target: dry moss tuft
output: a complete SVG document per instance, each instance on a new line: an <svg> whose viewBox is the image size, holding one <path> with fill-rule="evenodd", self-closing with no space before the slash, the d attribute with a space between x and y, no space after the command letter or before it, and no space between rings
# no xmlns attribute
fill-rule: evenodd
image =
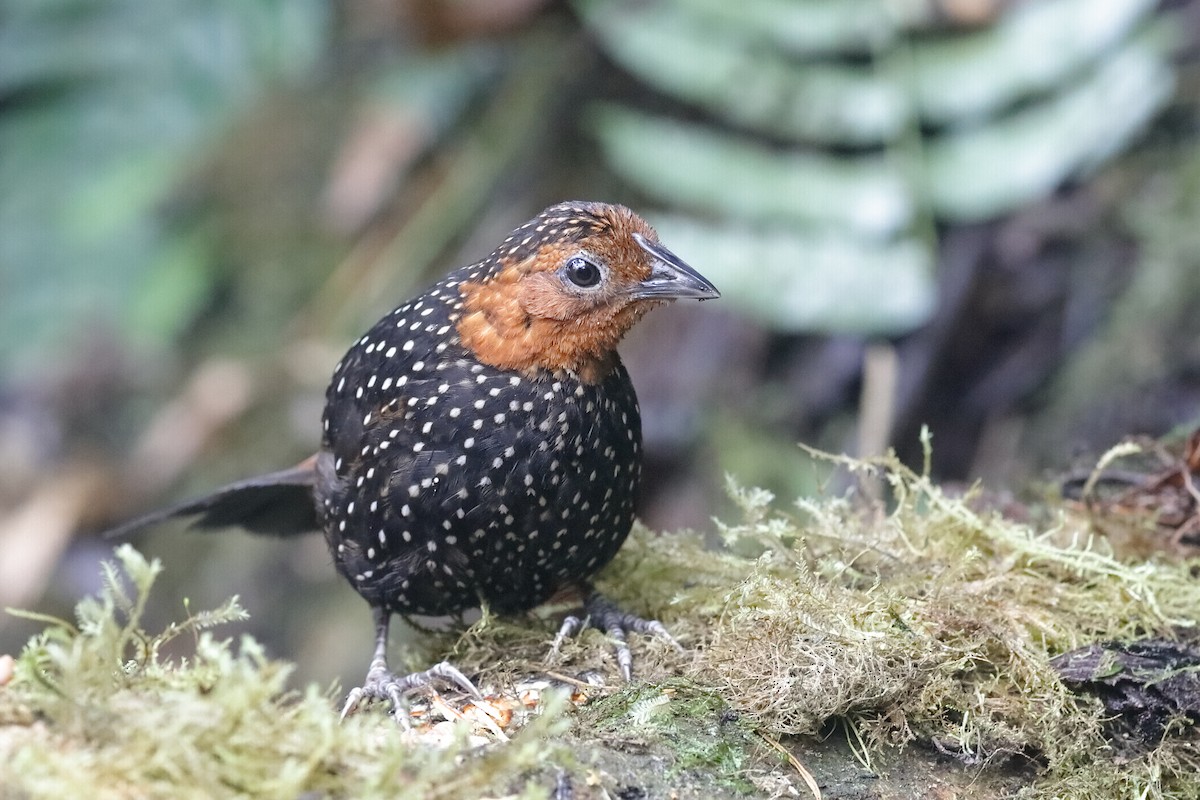
<svg viewBox="0 0 1200 800"><path fill-rule="evenodd" d="M1200 595L1193 564L1165 561L1121 561L1102 542L1064 521L1045 531L975 507L974 496L954 497L892 459L871 463L832 459L867 482L882 482L890 494L887 504L844 498L800 502L792 513L775 508L767 492L733 489L746 517L740 525L719 526L730 550L712 555L694 546L695 538L635 536L609 574L620 577L619 594L654 598L698 644L689 674L700 684L714 688L745 718L770 735L813 734L839 719L869 748L923 741L970 763L1000 763L1013 754L1039 766L1042 780L1027 791L1032 795L1086 797L1191 797L1200 795L1194 732L1185 729L1139 758L1119 759L1101 733L1102 707L1067 690L1050 664L1053 656L1097 640L1128 641L1147 636L1169 637L1196 626Z"/></svg>

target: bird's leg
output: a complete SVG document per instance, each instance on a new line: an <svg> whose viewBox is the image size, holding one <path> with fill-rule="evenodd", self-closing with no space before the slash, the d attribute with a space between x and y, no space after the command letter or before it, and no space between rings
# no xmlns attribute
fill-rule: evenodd
<svg viewBox="0 0 1200 800"><path fill-rule="evenodd" d="M403 676L397 675L388 668L386 654L391 613L381 607L372 607L376 628L376 647L363 685L350 690L341 714L342 719L355 711L363 700L384 700L390 704L390 711L397 720L407 724L403 703L403 696L412 691L426 687L438 680L454 685L476 698L481 698L479 691L457 668L445 661L441 662L426 670Z"/></svg>
<svg viewBox="0 0 1200 800"><path fill-rule="evenodd" d="M656 637L665 640L681 653L683 648L659 621L644 619L621 609L613 602L602 595L589 584L583 585L585 618L581 619L573 614L565 617L552 645L551 652L557 652L563 640L589 626L602 631L612 640L619 669L626 683L632 680L632 656L627 641L627 633L635 632Z"/></svg>

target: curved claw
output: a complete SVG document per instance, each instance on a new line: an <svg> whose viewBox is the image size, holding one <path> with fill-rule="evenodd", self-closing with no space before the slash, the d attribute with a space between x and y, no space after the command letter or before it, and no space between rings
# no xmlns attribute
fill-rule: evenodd
<svg viewBox="0 0 1200 800"><path fill-rule="evenodd" d="M563 620L561 626L552 643L550 651L551 655L556 655L565 639L574 635L580 631L585 625L585 620L573 615L567 615Z"/></svg>
<svg viewBox="0 0 1200 800"><path fill-rule="evenodd" d="M646 620L635 617L634 629L641 633L663 640L672 646L677 652L681 653L686 652L684 648L672 635L660 621L656 620Z"/></svg>
<svg viewBox="0 0 1200 800"><path fill-rule="evenodd" d="M428 680L438 679L455 685L476 700L484 700L483 696L476 686L459 670L450 663L443 661L416 675L423 676ZM415 677L410 675L409 678Z"/></svg>
<svg viewBox="0 0 1200 800"><path fill-rule="evenodd" d="M339 719L344 721L346 717L355 711L362 700L367 697L367 693L363 687L354 687L349 693L341 711Z"/></svg>

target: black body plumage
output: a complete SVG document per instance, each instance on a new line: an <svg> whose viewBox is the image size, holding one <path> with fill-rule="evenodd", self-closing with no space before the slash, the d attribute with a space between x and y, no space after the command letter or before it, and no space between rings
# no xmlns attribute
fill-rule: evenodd
<svg viewBox="0 0 1200 800"><path fill-rule="evenodd" d="M463 348L455 327L463 308L457 285L484 276L487 263L455 272L422 295L394 310L356 343L336 369L327 397L322 458L332 465L318 471L334 479L318 480L316 490L323 526L338 569L369 602L398 613L445 614L486 603L502 613L527 609L545 601L557 588L591 576L611 560L630 531L640 475L641 426L638 405L628 374L619 361L601 384L587 385L569 370L524 375L484 364Z"/></svg>

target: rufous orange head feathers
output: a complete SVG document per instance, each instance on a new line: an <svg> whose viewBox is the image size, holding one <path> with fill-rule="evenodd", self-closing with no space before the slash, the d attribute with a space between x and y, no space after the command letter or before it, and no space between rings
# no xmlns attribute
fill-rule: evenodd
<svg viewBox="0 0 1200 800"><path fill-rule="evenodd" d="M656 232L640 217L624 206L598 203L571 202L554 205L514 231L485 263L490 267L484 278L460 284L464 310L457 327L463 344L482 361L497 367L525 372L570 370L589 382L601 381L615 362L615 347L626 332L654 306L677 298L712 299L720 296L714 285L660 244Z"/></svg>

